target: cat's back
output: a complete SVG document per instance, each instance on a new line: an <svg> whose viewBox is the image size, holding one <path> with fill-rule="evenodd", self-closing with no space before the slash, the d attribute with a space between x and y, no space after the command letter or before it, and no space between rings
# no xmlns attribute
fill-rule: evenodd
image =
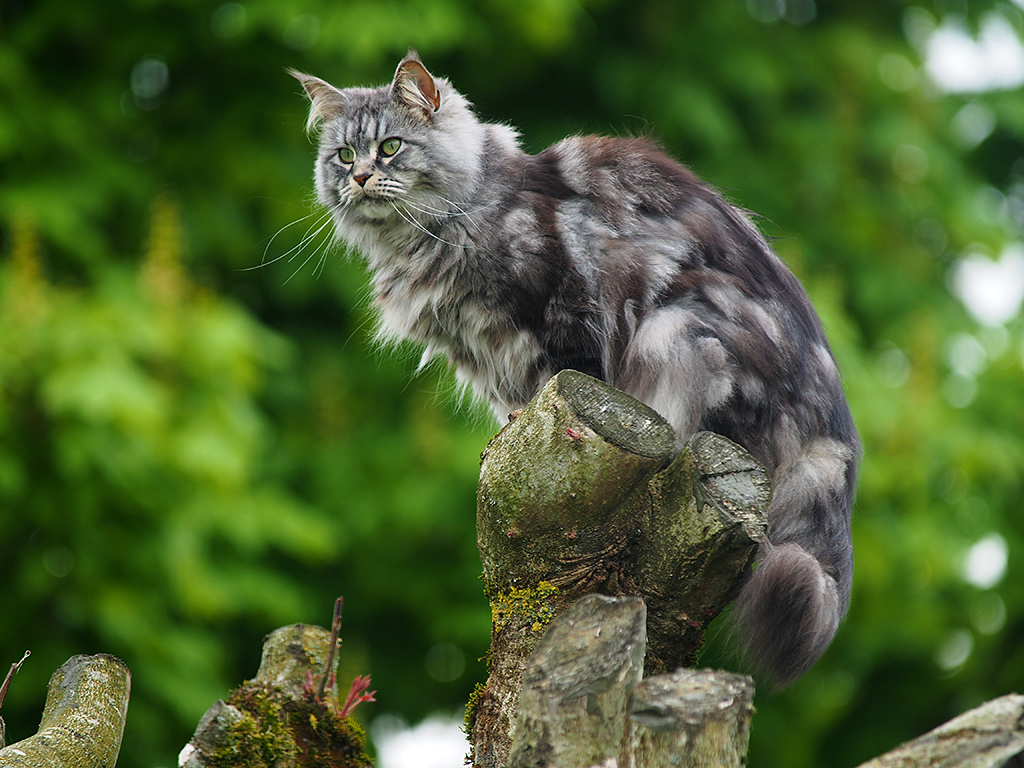
<svg viewBox="0 0 1024 768"><path fill-rule="evenodd" d="M634 283L641 277L640 295L632 295L642 306L708 284L726 284L757 301L789 296L793 310L810 319L814 315L798 283L751 221L750 215L730 203L714 188L647 138L594 136L567 137L535 155L520 155L514 172L505 174L517 203L507 209L528 208L552 241L561 244L577 267L595 266L599 272L624 275Z"/></svg>
<svg viewBox="0 0 1024 768"><path fill-rule="evenodd" d="M643 393L668 374L663 414L680 400L676 382L687 380L681 369L693 364L671 363L700 338L714 338L716 353L731 372L719 404L732 403L715 425L722 433L745 437L747 445L770 439L766 401L772 414L799 393L817 392L814 403L826 403L806 433L834 433L845 443L855 439L847 417L837 418L829 409L843 400L837 372L819 319L802 287L745 213L648 139L574 135L524 159L521 192L532 201L533 218L546 232L545 249L535 263L543 266L543 285L553 286L541 326L548 336L573 338L575 347L582 347L575 329L596 329L602 364L593 366L618 387ZM710 405L673 422L685 433L704 424L714 408ZM650 362L649 386L636 385L641 358ZM553 326L551 319L565 316L564 324ZM748 422L742 430L731 422Z"/></svg>
<svg viewBox="0 0 1024 768"><path fill-rule="evenodd" d="M691 171L661 150L652 140L636 137L615 137L588 135L567 137L535 155L527 157L524 178L526 191L547 195L560 200L579 198L602 204L633 208L645 213L673 214L685 200L708 196L710 190Z"/></svg>

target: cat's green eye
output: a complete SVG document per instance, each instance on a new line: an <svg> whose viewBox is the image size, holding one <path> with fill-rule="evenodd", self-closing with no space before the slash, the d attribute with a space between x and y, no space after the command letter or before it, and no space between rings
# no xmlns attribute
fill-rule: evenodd
<svg viewBox="0 0 1024 768"><path fill-rule="evenodd" d="M355 161L356 153L351 147L341 147L338 151L338 157L342 163L351 164Z"/></svg>
<svg viewBox="0 0 1024 768"><path fill-rule="evenodd" d="M384 140L380 145L380 152L383 156L388 157L393 156L398 151L402 144L402 139L393 137Z"/></svg>

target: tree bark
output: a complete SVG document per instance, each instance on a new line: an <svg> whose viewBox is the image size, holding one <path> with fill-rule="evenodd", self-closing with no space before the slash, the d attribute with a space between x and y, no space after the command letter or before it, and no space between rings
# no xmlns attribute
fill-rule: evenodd
<svg viewBox="0 0 1024 768"><path fill-rule="evenodd" d="M959 716L924 735L888 753L863 764L858 768L998 768L1024 765L1024 696L1012 694L991 701Z"/></svg>
<svg viewBox="0 0 1024 768"><path fill-rule="evenodd" d="M51 677L38 734L0 749L0 764L7 768L113 768L119 753L130 692L131 676L127 666L114 656L101 654L93 656L77 655L65 662Z"/></svg>
<svg viewBox="0 0 1024 768"><path fill-rule="evenodd" d="M610 598L593 594L582 598L554 621L539 643L526 668L518 707L508 768L533 768L539 765L570 768L594 765L619 757L623 737L627 730L628 701L633 688L641 680L646 639L646 609L640 598Z"/></svg>
<svg viewBox="0 0 1024 768"><path fill-rule="evenodd" d="M745 765L755 688L750 677L720 671L680 669L673 672L643 679L633 692L630 708L630 718L634 726L629 747L630 765L636 768L660 768L664 766L684 766L688 768L739 768Z"/></svg>
<svg viewBox="0 0 1024 768"><path fill-rule="evenodd" d="M765 471L742 448L711 432L695 435L678 455L674 431L657 413L624 393L584 374L565 370L553 378L530 404L490 442L483 454L478 494L477 529L486 589L493 610L489 679L471 704L471 736L476 764L488 768L506 764L525 666L550 621L586 593L641 597L648 607L646 673L656 673L694 664L707 626L727 604L749 568L765 530L771 484Z"/></svg>
<svg viewBox="0 0 1024 768"><path fill-rule="evenodd" d="M750 677L707 670L679 670L641 680L646 636L647 615L642 599L635 597L614 598L593 594L582 597L552 622L526 665L507 768L583 768L590 766L645 768L676 766L683 768L739 768L745 764L754 686Z"/></svg>

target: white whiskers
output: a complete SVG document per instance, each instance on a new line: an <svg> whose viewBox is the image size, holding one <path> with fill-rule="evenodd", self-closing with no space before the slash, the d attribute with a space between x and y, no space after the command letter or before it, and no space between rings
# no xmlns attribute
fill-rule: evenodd
<svg viewBox="0 0 1024 768"><path fill-rule="evenodd" d="M421 201L414 202L408 199L401 200L403 204L428 215L438 218L446 218L450 219L464 217L479 231L481 231L480 224L472 217L477 213L494 205L496 201L482 205L471 210L467 210L457 203L442 196L438 195L439 199L451 207L447 209L432 207Z"/></svg>
<svg viewBox="0 0 1024 768"><path fill-rule="evenodd" d="M325 230L329 230L328 235L321 240L285 281L286 284L315 257L319 258L313 271L314 277L321 273L325 264L329 247L334 238L332 215L335 209L328 209L315 219L303 234L298 243L280 255L268 260L266 256L276 238L284 231L311 218L314 214L308 214L280 228L269 240L258 265L240 268L240 271L251 271L267 267L281 260L292 261L298 256L312 243L316 242Z"/></svg>
<svg viewBox="0 0 1024 768"><path fill-rule="evenodd" d="M312 273L315 279L324 272L331 244L335 241L334 214L348 208L357 217L361 202L386 202L404 222L417 231L440 243L455 248L465 249L471 246L441 236L433 231L429 225L431 219L439 221L458 219L466 221L463 232L483 232L481 224L474 218L477 213L494 205L496 200L473 208L438 195L425 201L418 196L407 197L408 185L394 179L380 179L373 191L373 198L366 201L353 199L362 191L347 185L340 185L338 190L339 198L336 204L320 213L311 213L281 227L269 240L257 265L241 268L241 272L263 268L282 261L291 262L301 258L300 262L283 283L287 284L313 262ZM298 242L286 251L272 258L267 256L276 241L286 230L313 219Z"/></svg>
<svg viewBox="0 0 1024 768"><path fill-rule="evenodd" d="M440 237L428 229L418 221L408 210L404 210L393 200L389 198L385 198L400 217L415 228L432 238L440 242L453 247L464 248L469 247L465 245L451 242ZM403 201L403 205L409 205L414 208L416 208L407 201Z"/></svg>
<svg viewBox="0 0 1024 768"><path fill-rule="evenodd" d="M312 273L315 280L322 272L326 262L329 247L334 239L333 223L329 210L325 222L322 218L317 221L324 221L311 236L305 238L292 250L297 251L316 239L325 228L331 228L328 236L322 239L284 282L285 285L292 280L314 257L318 257ZM289 263L298 253L298 252L288 258Z"/></svg>

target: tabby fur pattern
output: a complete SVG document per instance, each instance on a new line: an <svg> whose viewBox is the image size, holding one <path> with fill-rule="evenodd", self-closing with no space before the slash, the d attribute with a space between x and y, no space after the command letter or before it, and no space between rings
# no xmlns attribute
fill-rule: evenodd
<svg viewBox="0 0 1024 768"><path fill-rule="evenodd" d="M320 79L293 71L312 100L308 128L321 127L315 176L318 199L331 213L338 237L367 258L383 338L420 342L425 357L446 356L460 380L489 402L499 419L522 407L560 370L570 368L598 377L653 407L673 424L681 444L698 430L712 430L742 445L768 469L774 485L766 544L738 597L733 616L753 668L780 686L805 673L830 643L848 606L853 564L850 526L859 444L838 371L820 322L803 288L752 223L751 218L646 139L574 135L533 156L521 150L515 129L483 122L447 80L432 76L411 51L387 86L339 89Z"/></svg>

